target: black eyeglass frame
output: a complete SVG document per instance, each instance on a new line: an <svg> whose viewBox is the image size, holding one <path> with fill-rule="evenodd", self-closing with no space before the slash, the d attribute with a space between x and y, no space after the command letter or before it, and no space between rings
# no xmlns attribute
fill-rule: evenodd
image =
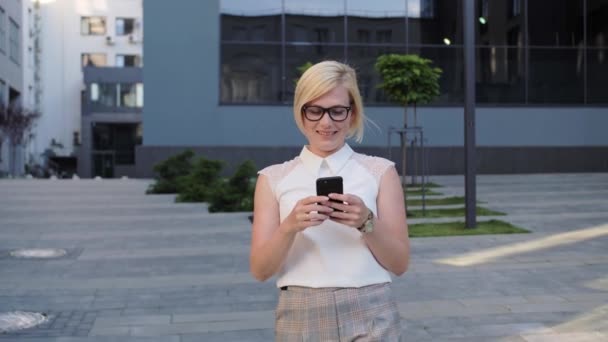
<svg viewBox="0 0 608 342"><path fill-rule="evenodd" d="M324 117L325 113L327 113L332 121L336 122L340 122L345 121L348 117L352 109L352 105L351 107L343 106L334 106L327 108L315 105L304 105L301 109L302 115L308 120L314 122L319 121ZM306 111L307 108L312 108L310 107L318 108L322 110L321 116L317 119L311 119L307 116ZM330 111L336 108L341 108L346 110L347 112L345 117L341 120L336 120L332 115Z"/></svg>

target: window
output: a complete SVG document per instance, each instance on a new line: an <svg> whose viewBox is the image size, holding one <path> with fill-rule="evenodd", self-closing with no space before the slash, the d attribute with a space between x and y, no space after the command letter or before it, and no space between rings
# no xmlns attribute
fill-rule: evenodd
<svg viewBox="0 0 608 342"><path fill-rule="evenodd" d="M460 47L410 47L409 53L414 53L418 54L422 57L427 58L433 61L433 65L442 69L443 71L439 80L440 90L440 96L432 103L437 104L458 104L463 103L464 95L464 72L463 49Z"/></svg>
<svg viewBox="0 0 608 342"><path fill-rule="evenodd" d="M103 67L107 65L107 59L106 54L102 53L84 53L81 55L82 59L82 66L85 67L91 66L92 67Z"/></svg>
<svg viewBox="0 0 608 342"><path fill-rule="evenodd" d="M378 3L371 1L365 1L347 0L348 18L347 17L348 43L376 43L399 44L405 44L406 11L405 2L402 0L386 0L382 1L382 6L378 6Z"/></svg>
<svg viewBox="0 0 608 342"><path fill-rule="evenodd" d="M605 81L608 79L608 48L601 49L590 49L587 54L588 65L587 76L588 88L587 101L588 103L601 104L608 104L608 97L605 95L608 94L608 82Z"/></svg>
<svg viewBox="0 0 608 342"><path fill-rule="evenodd" d="M92 104L104 107L116 107L117 100L116 99L116 84L100 83L92 83L90 86L90 99Z"/></svg>
<svg viewBox="0 0 608 342"><path fill-rule="evenodd" d="M92 105L95 106L119 108L143 108L143 83L119 83L92 83L90 86L90 100Z"/></svg>
<svg viewBox="0 0 608 342"><path fill-rule="evenodd" d="M143 107L143 85L138 83L139 84L131 84L123 83L117 85L118 89L118 101L117 106L120 107L135 108L139 107L139 108Z"/></svg>
<svg viewBox="0 0 608 342"><path fill-rule="evenodd" d="M462 35L463 30L462 19L462 0L408 0L408 38L410 44L437 44L442 45L457 44L461 44L463 40Z"/></svg>
<svg viewBox="0 0 608 342"><path fill-rule="evenodd" d="M390 101L378 86L381 80L374 66L378 55L389 53L416 53L431 60L443 70L440 80L440 95L433 104L461 105L463 101L463 0L388 0L376 1L354 0L310 1L290 0L266 0L256 2L256 6L247 6L243 0L219 0L221 11L221 54L220 103L288 103L292 100L299 67L308 62L314 63L327 59L345 61L357 70L360 89L366 103L384 104ZM608 74L608 0L475 0L476 89L477 102L487 104L597 104L608 105Z"/></svg>
<svg viewBox="0 0 608 342"><path fill-rule="evenodd" d="M370 41L370 31L368 30L359 29L358 31L357 29L357 37L356 42L363 43L369 43Z"/></svg>
<svg viewBox="0 0 608 342"><path fill-rule="evenodd" d="M246 103L280 102L282 85L280 80L281 70L280 66L281 54L280 46L264 45L223 44L222 49L221 82L221 101L231 103L247 102Z"/></svg>
<svg viewBox="0 0 608 342"><path fill-rule="evenodd" d="M343 44L345 35L344 26L345 20L344 3L340 1L310 2L295 0L285 0L284 4L286 13L285 19L286 23L286 39L288 42L303 43L336 43Z"/></svg>
<svg viewBox="0 0 608 342"><path fill-rule="evenodd" d="M117 36L121 36L133 34L135 30L135 19L131 18L117 18L116 21L115 33Z"/></svg>
<svg viewBox="0 0 608 342"><path fill-rule="evenodd" d="M569 46L573 47L578 46L583 43L583 1L579 0L562 0L558 1L550 0L528 0L528 10L529 44L533 46Z"/></svg>
<svg viewBox="0 0 608 342"><path fill-rule="evenodd" d="M0 106L3 106L6 102L6 84L1 78L0 80Z"/></svg>
<svg viewBox="0 0 608 342"><path fill-rule="evenodd" d="M5 52L6 50L6 29L5 31L6 23L6 14L3 8L0 7L0 52Z"/></svg>
<svg viewBox="0 0 608 342"><path fill-rule="evenodd" d="M141 58L139 55L116 55L115 64L116 67L142 67Z"/></svg>
<svg viewBox="0 0 608 342"><path fill-rule="evenodd" d="M19 65L20 63L20 32L18 24L16 22L9 18L9 58L15 63Z"/></svg>
<svg viewBox="0 0 608 342"><path fill-rule="evenodd" d="M525 88L524 84L525 80L523 70L524 52L522 48L493 47L482 47L477 49L477 62L478 68L476 92L477 101L481 103L525 103Z"/></svg>
<svg viewBox="0 0 608 342"><path fill-rule="evenodd" d="M106 35L106 21L105 17L97 16L93 16L89 17L81 17L81 35Z"/></svg>
<svg viewBox="0 0 608 342"><path fill-rule="evenodd" d="M379 43L391 43L392 41L392 30L378 30L376 33L376 42Z"/></svg>
<svg viewBox="0 0 608 342"><path fill-rule="evenodd" d="M530 103L582 103L584 94L582 52L577 49L533 48L529 48L529 93L528 97Z"/></svg>
<svg viewBox="0 0 608 342"><path fill-rule="evenodd" d="M520 3L524 0L510 0L511 2L509 9L509 17L516 17L520 15L521 15L522 9L522 3Z"/></svg>
<svg viewBox="0 0 608 342"><path fill-rule="evenodd" d="M588 0L587 5L587 37L588 45L600 48L604 48L608 47L608 1L604 0Z"/></svg>

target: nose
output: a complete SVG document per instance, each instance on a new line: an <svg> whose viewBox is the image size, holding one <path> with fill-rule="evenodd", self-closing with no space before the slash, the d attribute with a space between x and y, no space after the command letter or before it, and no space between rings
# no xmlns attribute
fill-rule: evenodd
<svg viewBox="0 0 608 342"><path fill-rule="evenodd" d="M319 121L319 123L324 124L322 125L326 126L332 123L333 121L330 116L329 112L327 111L326 110L323 114L323 115Z"/></svg>

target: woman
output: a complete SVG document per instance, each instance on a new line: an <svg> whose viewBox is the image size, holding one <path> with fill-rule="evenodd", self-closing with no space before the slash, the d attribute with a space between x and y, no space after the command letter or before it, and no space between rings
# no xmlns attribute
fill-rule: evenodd
<svg viewBox="0 0 608 342"><path fill-rule="evenodd" d="M259 172L254 201L254 217L250 261L251 272L256 279L263 281L276 274L280 292L276 315L275 337L277 341L398 341L401 332L397 307L390 290L391 274L400 275L407 270L409 259L409 243L403 194L400 180L393 163L385 159L355 153L344 140L354 136L359 143L362 139L365 119L355 71L347 65L333 61L325 61L312 66L302 75L296 87L294 103L294 116L297 125L308 141L298 157L282 164L272 165ZM316 196L315 179L328 176L342 176L344 193L325 196Z"/></svg>

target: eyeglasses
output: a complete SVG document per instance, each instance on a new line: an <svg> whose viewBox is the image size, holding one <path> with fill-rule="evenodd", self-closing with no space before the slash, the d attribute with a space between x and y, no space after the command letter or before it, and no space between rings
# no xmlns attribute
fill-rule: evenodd
<svg viewBox="0 0 608 342"><path fill-rule="evenodd" d="M306 105L302 107L302 112L306 118L310 121L320 121L326 112L330 117L333 121L340 122L346 120L352 107L338 106L334 106L329 108L325 108L320 106L306 106Z"/></svg>

